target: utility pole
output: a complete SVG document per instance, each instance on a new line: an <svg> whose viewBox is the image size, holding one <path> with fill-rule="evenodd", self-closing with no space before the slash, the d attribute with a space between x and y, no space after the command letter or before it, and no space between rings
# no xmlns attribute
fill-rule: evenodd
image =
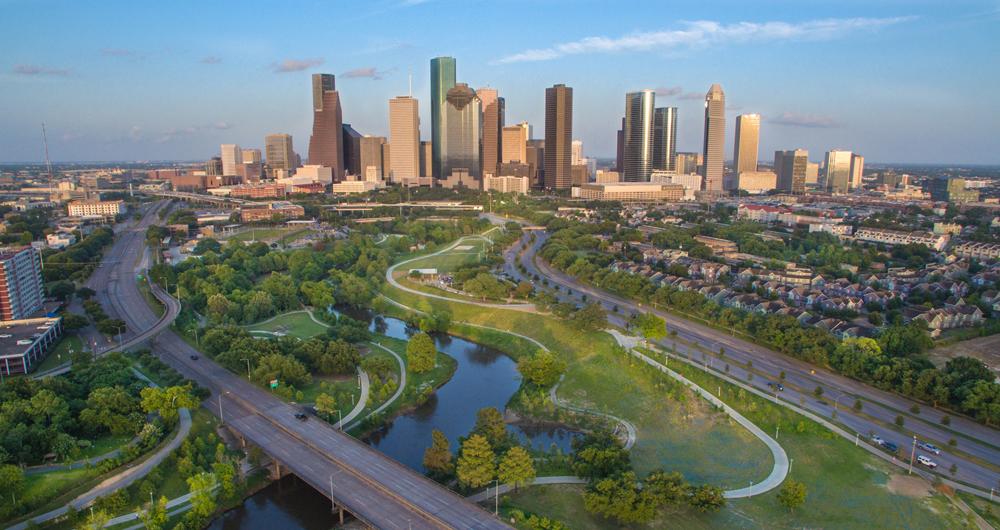
<svg viewBox="0 0 1000 530"><path fill-rule="evenodd" d="M248 381L252 380L251 379L251 369L250 362L249 358L244 358L240 360L242 360L246 362L247 366L247 373Z"/></svg>
<svg viewBox="0 0 1000 530"><path fill-rule="evenodd" d="M219 397L218 401L219 407L219 412L220 424L224 424L223 414L222 401L222 394L220 394Z"/></svg>
<svg viewBox="0 0 1000 530"><path fill-rule="evenodd" d="M917 441L916 435L913 435L913 438L911 451L911 455L909 463L908 474L912 474L913 463L915 455L915 449Z"/></svg>

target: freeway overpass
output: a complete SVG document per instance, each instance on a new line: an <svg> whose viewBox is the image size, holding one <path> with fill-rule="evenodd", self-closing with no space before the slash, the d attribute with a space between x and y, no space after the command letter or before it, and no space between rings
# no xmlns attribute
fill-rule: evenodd
<svg viewBox="0 0 1000 530"><path fill-rule="evenodd" d="M483 206L476 204L464 204L460 202L452 201L412 201L414 202L395 203L391 204L385 203L366 202L352 203L342 203L324 206L323 208L338 213L367 212L379 208L414 209L431 209L441 211L483 211Z"/></svg>
<svg viewBox="0 0 1000 530"><path fill-rule="evenodd" d="M328 497L341 515L347 511L369 526L390 529L452 528L475 529L509 528L490 513L326 423L318 420L299 421L294 416L298 409L204 357L192 358L200 353L168 327L148 342L156 355L186 377L211 390L213 396L202 405L217 416L246 443L256 445L274 459L277 473L292 472ZM108 303L106 310L111 316L124 319L131 330L147 330L156 326L160 319L149 306L134 280L136 262L121 260L112 264L98 279L104 283L98 290ZM144 238L122 236L118 240L109 255L141 256L144 251ZM153 292L169 309L179 303L161 289ZM154 208L148 211L140 227L155 215Z"/></svg>
<svg viewBox="0 0 1000 530"><path fill-rule="evenodd" d="M137 191L137 193L142 193L148 195L181 200L193 203L199 203L228 208L237 208L249 204L257 204L257 202L236 198L210 195L206 194L188 192L166 191Z"/></svg>

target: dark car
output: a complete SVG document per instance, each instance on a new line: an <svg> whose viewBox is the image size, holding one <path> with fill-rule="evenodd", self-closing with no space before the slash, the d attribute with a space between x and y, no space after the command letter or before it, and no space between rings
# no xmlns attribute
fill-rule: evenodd
<svg viewBox="0 0 1000 530"><path fill-rule="evenodd" d="M199 360L200 357L197 355L193 355L193 354L189 356L191 360L195 361Z"/></svg>
<svg viewBox="0 0 1000 530"><path fill-rule="evenodd" d="M299 413L295 413L295 418L301 421L305 421L308 419L308 415L302 412L297 412Z"/></svg>
<svg viewBox="0 0 1000 530"><path fill-rule="evenodd" d="M896 453L898 450L898 446L894 443L887 441L885 441L882 445L883 448L887 451L891 453Z"/></svg>
<svg viewBox="0 0 1000 530"><path fill-rule="evenodd" d="M778 383L776 385L777 390L780 391L784 391L785 389L783 385L784 384Z"/></svg>

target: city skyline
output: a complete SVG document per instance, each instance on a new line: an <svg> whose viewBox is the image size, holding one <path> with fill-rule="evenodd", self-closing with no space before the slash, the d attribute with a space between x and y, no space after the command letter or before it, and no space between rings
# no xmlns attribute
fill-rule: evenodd
<svg viewBox="0 0 1000 530"><path fill-rule="evenodd" d="M999 163L992 141L1000 115L998 102L974 103L967 98L968 86L997 87L999 74L979 67L1000 49L987 30L999 15L987 2L963 2L950 7L821 3L791 14L773 4L752 10L733 3L713 13L640 2L642 9L602 14L597 28L596 6L532 5L538 16L516 22L526 31L564 16L567 23L529 39L504 39L503 20L489 28L470 28L458 23L472 11L505 16L500 8L440 2L377 2L356 10L331 5L326 12L311 7L266 18L291 24L306 11L320 22L346 17L360 21L390 13L407 18L406 28L393 21L371 34L355 34L357 45L335 50L310 36L294 42L248 34L245 30L264 23L220 6L206 10L206 20L225 10L240 33L214 26L206 35L201 14L193 19L184 11L165 15L162 25L180 27L178 35L132 26L111 34L87 26L118 12L138 19L155 16L151 7L109 3L87 9L42 3L10 2L6 10L11 27L3 38L7 53L0 63L0 75L10 95L0 115L9 126L0 135L0 162L41 160L40 123L46 122L53 161L92 160L207 159L223 142L261 148L267 134L286 133L306 141L312 118L304 79L311 73L328 72L337 75L344 120L366 135L388 136L387 100L408 93L409 74L422 116L431 116L428 59L447 54L463 65L459 78L471 86L495 88L505 98L507 122L530 121L540 139L544 120L544 87L560 83L575 87L574 137L583 140L591 156L613 159L623 94L649 88L657 91L657 104L678 107L678 151L700 151L702 94L714 82L727 88L727 124L741 113L761 113L761 153L801 147L818 154L840 145L865 153L868 162ZM84 26L69 36L42 40L28 22L44 16L52 28ZM822 63L845 62L856 76L823 77ZM436 15L455 29L446 36L425 30ZM430 119L421 120L421 140L430 140ZM928 119L936 123L933 135L919 125ZM901 39L908 43L905 51L886 44ZM723 149L728 157L733 151L731 132ZM602 76L587 75L591 64Z"/></svg>

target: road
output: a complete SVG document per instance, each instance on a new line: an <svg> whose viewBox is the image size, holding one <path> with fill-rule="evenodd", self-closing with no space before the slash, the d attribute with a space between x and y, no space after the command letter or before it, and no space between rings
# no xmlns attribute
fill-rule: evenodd
<svg viewBox="0 0 1000 530"><path fill-rule="evenodd" d="M536 275L562 287L555 295L561 300L580 303L584 294L589 302L598 301L607 308L611 323L625 327L629 317L639 312L653 312L666 320L668 331L676 331L678 340L670 338L660 341L661 345L684 352L687 348L684 342L701 346L711 354L693 350L688 355L703 361L708 367L728 365L732 377L747 381L747 362L752 361L753 380L748 383L768 393L767 383L778 381L780 372L786 373L780 398L832 421L836 409L836 421L864 437L872 431L897 444L909 460L913 434L921 440L929 440L942 449L942 455L928 454L918 448L917 454L926 454L936 462L945 477L952 476L947 471L953 464L958 468L953 479L976 486L985 492L1000 487L1000 433L966 418L952 416L949 428L939 424L944 412L923 406L919 415L908 412L915 403L901 396L880 390L740 339L724 332L632 301L595 287L588 286L548 266L536 253L548 238L546 233L536 232L535 242L530 243L528 234L505 252L504 272L514 278L533 279ZM905 417L905 428L897 431L893 425L897 414ZM864 409L859 413L852 409L855 399L862 399ZM824 388L823 401L812 394L817 385ZM957 448L948 447L948 440L956 438ZM518 271L517 262L525 267L527 276ZM719 355L720 347L725 349L724 357ZM524 243L529 243L526 251L521 250Z"/></svg>
<svg viewBox="0 0 1000 530"><path fill-rule="evenodd" d="M491 514L370 447L320 421L302 421L295 418L298 408L284 402L203 356L168 327L153 340L153 351L163 361L186 377L211 390L213 396L203 403L204 408L221 417L222 422L270 455L286 470L295 474L319 491L334 498L359 519L377 528L396 529L425 528L509 528ZM159 321L134 282L134 265L125 260L113 261L100 288L116 315L126 321L132 330L140 330ZM123 245L114 255L141 256L145 239L121 237L116 246ZM169 307L178 303L161 290L155 289L154 294ZM131 281L116 281L127 277Z"/></svg>

